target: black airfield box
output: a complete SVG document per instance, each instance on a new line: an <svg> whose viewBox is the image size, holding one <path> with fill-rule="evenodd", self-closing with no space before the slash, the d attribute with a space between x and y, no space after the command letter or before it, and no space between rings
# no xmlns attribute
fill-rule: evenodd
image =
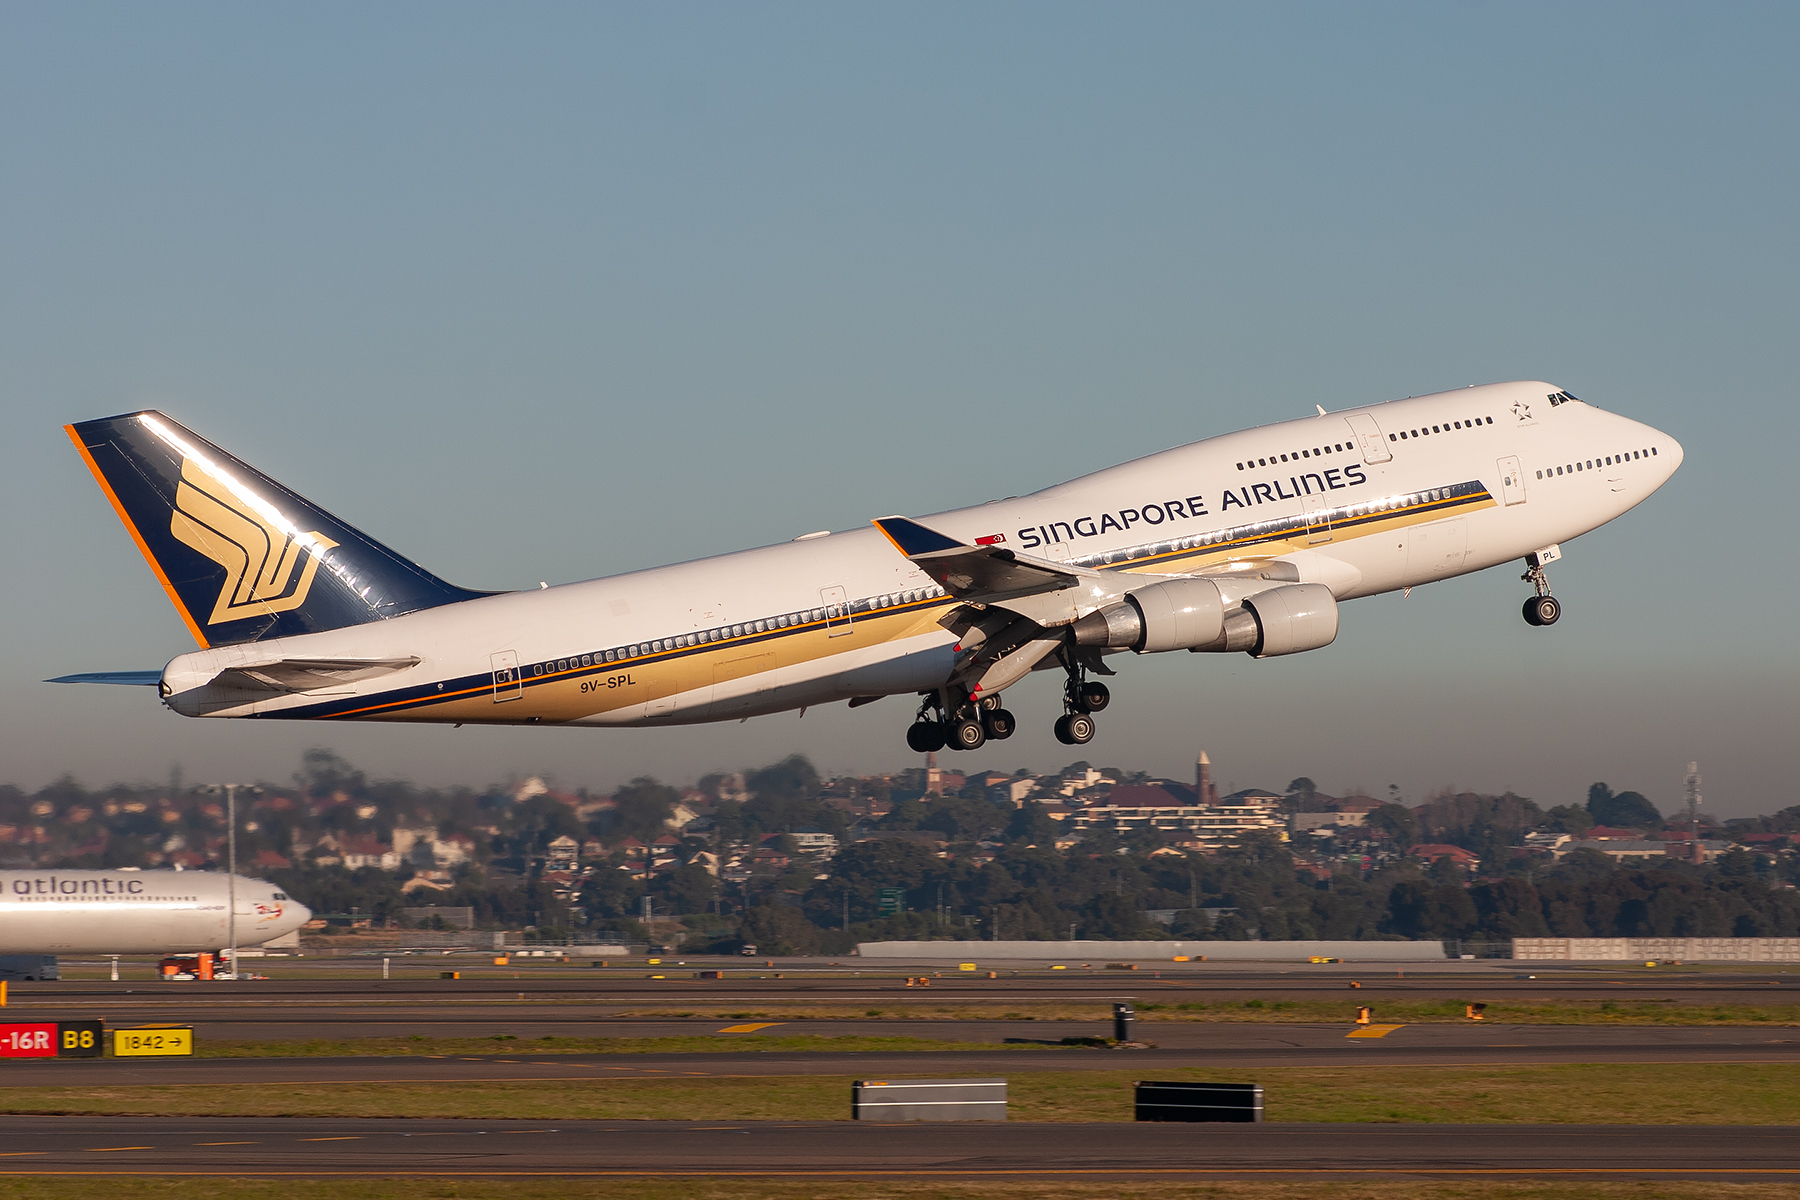
<svg viewBox="0 0 1800 1200"><path fill-rule="evenodd" d="M852 1095L853 1119L873 1121L1005 1121L1007 1117L1006 1079L937 1079L933 1080L854 1081Z"/></svg>
<svg viewBox="0 0 1800 1200"><path fill-rule="evenodd" d="M1254 1084L1140 1081L1134 1086L1135 1121L1256 1123L1263 1120L1263 1088Z"/></svg>

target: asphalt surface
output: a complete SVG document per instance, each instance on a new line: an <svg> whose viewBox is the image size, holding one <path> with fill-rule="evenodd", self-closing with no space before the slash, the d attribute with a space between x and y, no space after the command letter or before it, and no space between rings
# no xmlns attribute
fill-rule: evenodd
<svg viewBox="0 0 1800 1200"><path fill-rule="evenodd" d="M1800 1126L1606 1126L1263 1124L944 1124L657 1122L534 1122L425 1120L102 1118L9 1118L0 1133L0 1175L438 1176L599 1176L1240 1178L1363 1179L1412 1175L1766 1181L1800 1177Z"/></svg>
<svg viewBox="0 0 1800 1200"><path fill-rule="evenodd" d="M517 960L508 967L493 967L491 957L391 957L385 981L380 957L245 960L246 970L272 976L261 981L160 983L144 964L126 964L120 981L71 979L13 984L13 1004L128 1004L148 1009L300 1005L321 1021L382 1020L398 1003L412 1001L421 1020L447 1005L483 1006L520 1001L577 1008L558 1017L597 1017L664 1006L785 1003L830 1005L1091 1003L1129 998L1170 1003L1242 999L1341 999L1364 1003L1385 998L1541 1001L1666 999L1698 1003L1800 1003L1800 969L1581 966L1486 960L1416 964L1139 963L1136 970L1108 970L1103 962L1051 972L1046 965L984 964L971 952L980 969L968 973L932 964L805 960L771 960L772 967L731 958L670 960L594 969L539 960ZM908 977L930 977L929 988L907 987ZM446 969L463 972L461 980L437 978ZM721 979L698 979L701 971L721 971Z"/></svg>
<svg viewBox="0 0 1800 1200"><path fill-rule="evenodd" d="M1108 1025L1022 1019L1073 1005L1100 1012L1120 1000L1141 1006L1293 999L1341 1003L1346 1021L1361 1004L1376 1008L1395 1001L1445 1000L1502 1002L1653 1001L1680 1004L1800 1003L1800 972L1668 968L1623 970L1481 961L1367 971L1353 965L1165 964L1134 972L1095 970L946 973L933 970L927 987L908 987L905 974L856 975L811 959L746 969L740 960L698 960L625 970L582 970L537 962L516 971L432 961L468 972L466 979L425 978L406 960L396 960L416 977L381 980L378 960L309 961L310 976L229 982L160 983L130 976L118 982L77 980L14 983L6 1020L103 1019L114 1026L171 1022L193 1024L203 1042L407 1037L674 1036L698 1031L684 1017L795 1020L815 1010L839 1018L805 1020L803 1031L825 1035L917 1036L983 1042L1009 1037L1091 1036L1110 1032ZM990 1020L920 1024L944 1010L993 1014ZM1155 1040L1168 1046L1206 1044L1188 1041L1165 1026ZM364 972L364 978L320 978L327 967ZM724 980L697 980L701 970L723 970ZM295 970L291 961L266 970Z"/></svg>
<svg viewBox="0 0 1800 1200"><path fill-rule="evenodd" d="M621 1078L912 1075L1100 1070L1153 1071L1186 1068L1337 1067L1351 1065L1420 1066L1523 1066L1568 1063L1800 1063L1800 1030L1678 1027L1600 1027L1484 1024L1379 1026L1139 1024L1139 1036L1156 1045L1143 1049L1047 1048L989 1041L992 1050L872 1052L741 1050L731 1044L742 1034L717 1034L717 1050L688 1053L534 1055L497 1049L494 1053L376 1057L8 1060L0 1063L0 1088L35 1086L383 1083L552 1081ZM814 1032L827 1021L758 1027L754 1033ZM722 1029L716 1022L686 1032ZM914 1028L922 1036L931 1036L931 1027ZM1027 1027L1027 1036L1051 1031Z"/></svg>

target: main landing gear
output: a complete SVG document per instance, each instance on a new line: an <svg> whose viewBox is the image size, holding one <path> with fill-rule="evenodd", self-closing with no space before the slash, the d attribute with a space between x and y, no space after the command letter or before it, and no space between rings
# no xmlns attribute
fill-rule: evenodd
<svg viewBox="0 0 1800 1200"><path fill-rule="evenodd" d="M916 753L931 753L941 749L976 750L988 742L1007 739L1017 730L1015 715L1002 707L999 695L973 697L959 688L948 688L923 695L914 723L907 730L907 744ZM1111 694L1104 683L1087 678L1086 666L1071 644L1060 652L1067 675L1063 701L1064 713L1052 727L1059 742L1068 745L1084 745L1094 738L1097 726L1092 715L1107 708Z"/></svg>
<svg viewBox="0 0 1800 1200"><path fill-rule="evenodd" d="M908 746L916 752L927 753L941 749L976 750L990 740L1006 740L1016 731L1017 723L1012 713L1001 707L998 695L975 700L964 694L955 695L939 692L928 695L922 702L915 722L907 731Z"/></svg>
<svg viewBox="0 0 1800 1200"><path fill-rule="evenodd" d="M1555 624L1560 616L1560 603L1552 595L1545 568L1549 562L1555 561L1561 557L1560 548L1553 546L1527 556L1528 570L1520 577L1523 581L1532 583L1537 594L1526 600L1523 606L1523 617L1528 624L1538 627L1545 627Z"/></svg>

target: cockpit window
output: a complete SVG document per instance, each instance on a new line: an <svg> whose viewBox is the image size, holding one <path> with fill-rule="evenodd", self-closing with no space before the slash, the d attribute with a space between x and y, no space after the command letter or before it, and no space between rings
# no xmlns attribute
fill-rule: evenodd
<svg viewBox="0 0 1800 1200"><path fill-rule="evenodd" d="M1550 395L1547 398L1552 407L1558 406L1563 403L1574 402L1580 402L1577 398L1565 391L1560 391Z"/></svg>
<svg viewBox="0 0 1800 1200"><path fill-rule="evenodd" d="M286 894L279 892L275 892L272 896L273 899L278 900L289 900L290 898Z"/></svg>

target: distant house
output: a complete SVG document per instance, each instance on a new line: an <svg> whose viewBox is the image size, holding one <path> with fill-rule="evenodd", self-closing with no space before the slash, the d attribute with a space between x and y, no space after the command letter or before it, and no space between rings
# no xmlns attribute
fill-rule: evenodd
<svg viewBox="0 0 1800 1200"><path fill-rule="evenodd" d="M1645 832L1640 829L1625 828L1596 825L1583 832L1582 839L1590 841L1633 841L1646 840Z"/></svg>
<svg viewBox="0 0 1800 1200"><path fill-rule="evenodd" d="M353 870L372 866L384 870L395 870L400 864L401 858L391 845L384 844L372 838L352 836L341 842L340 854L344 866Z"/></svg>
<svg viewBox="0 0 1800 1200"><path fill-rule="evenodd" d="M838 840L835 835L816 830L795 831L792 835L797 847L802 853L828 857L834 854L838 847Z"/></svg>
<svg viewBox="0 0 1800 1200"><path fill-rule="evenodd" d="M272 850L262 850L254 858L251 864L253 868L264 870L283 870L291 868L293 864L289 858Z"/></svg>
<svg viewBox="0 0 1800 1200"><path fill-rule="evenodd" d="M769 845L764 845L755 850L750 857L752 867L776 870L785 870L791 863L790 857Z"/></svg>
<svg viewBox="0 0 1800 1200"><path fill-rule="evenodd" d="M1412 846L1409 852L1411 856L1434 862L1441 858L1449 858L1456 865L1472 872L1479 866L1481 860L1478 856L1461 847L1448 844L1420 843Z"/></svg>
<svg viewBox="0 0 1800 1200"><path fill-rule="evenodd" d="M551 841L546 848L545 867L548 872L574 870L578 864L580 846L576 839L567 835L562 835Z"/></svg>
<svg viewBox="0 0 1800 1200"><path fill-rule="evenodd" d="M910 841L923 846L938 857L948 857L948 836L940 832L919 830L911 831L877 830L864 837L857 838L858 842L886 839Z"/></svg>

